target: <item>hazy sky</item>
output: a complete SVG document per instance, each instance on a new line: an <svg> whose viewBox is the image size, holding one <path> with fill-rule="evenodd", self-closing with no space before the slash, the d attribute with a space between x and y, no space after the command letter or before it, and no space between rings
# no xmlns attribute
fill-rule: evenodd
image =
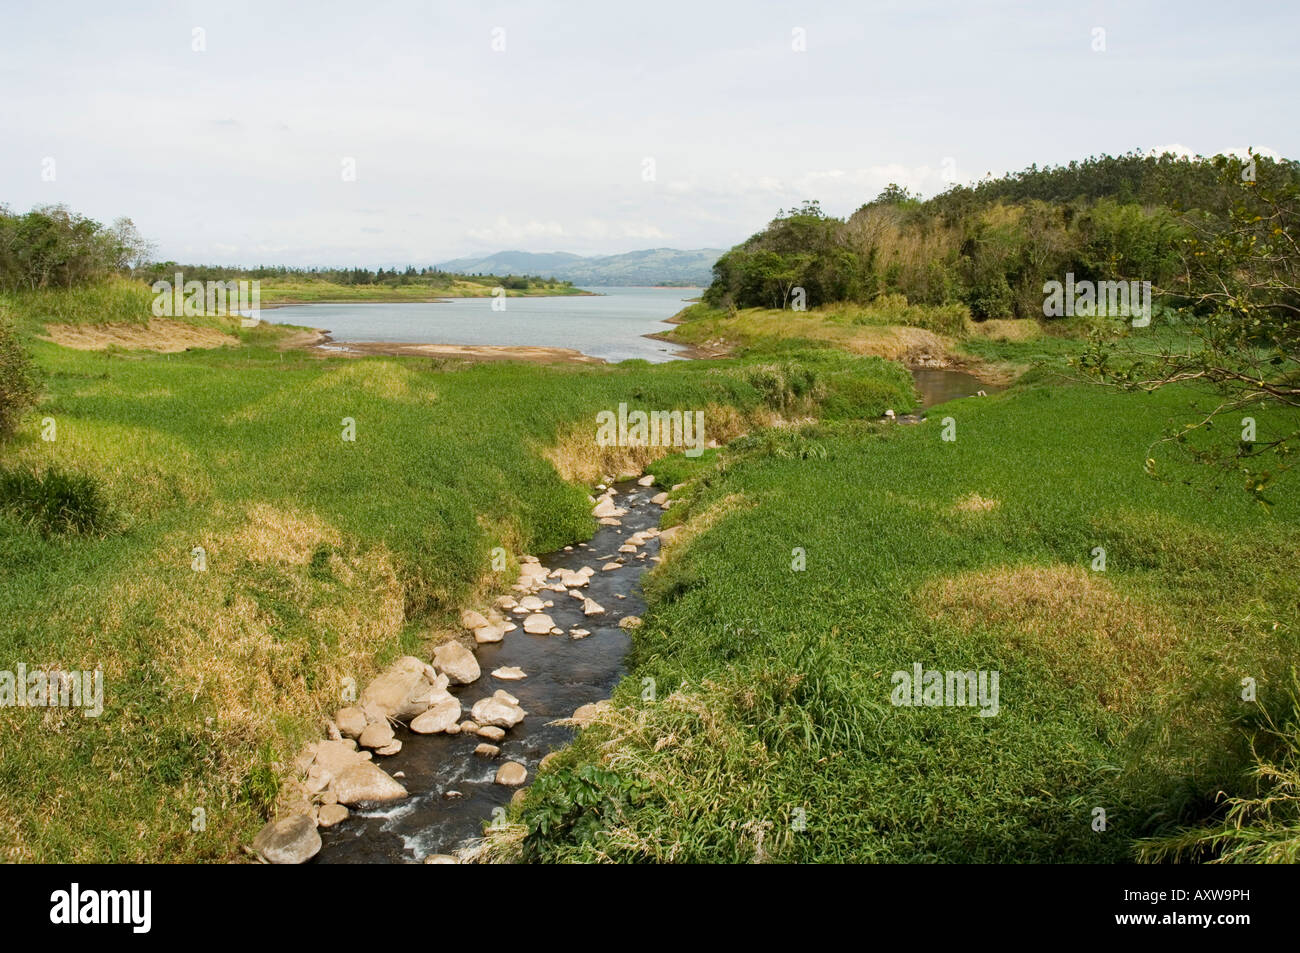
<svg viewBox="0 0 1300 953"><path fill-rule="evenodd" d="M321 264L427 264L472 253L511 249L613 253L648 247L727 247L759 229L779 209L815 197L833 214L847 215L893 180L930 194L943 189L945 168L961 180L1105 152L1175 145L1206 154L1250 145L1300 157L1295 44L1300 28L1300 4L1201 2L707 2L335 2L19 3L4 0L0 20L0 201L21 212L38 203L63 202L102 221L129 215L164 257L189 262ZM343 178L347 158L355 161L355 181Z"/></svg>

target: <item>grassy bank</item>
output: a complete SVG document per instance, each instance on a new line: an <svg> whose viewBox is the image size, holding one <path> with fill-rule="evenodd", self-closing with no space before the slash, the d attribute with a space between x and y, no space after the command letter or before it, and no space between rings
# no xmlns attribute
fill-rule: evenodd
<svg viewBox="0 0 1300 953"><path fill-rule="evenodd" d="M622 403L649 409L706 408L706 437L728 438L750 424L826 411L832 417L870 416L911 403L907 378L894 365L824 353L799 361L688 362L610 366L471 365L415 359L324 359L278 348L282 329L209 319L231 341L221 347L162 355L133 350L80 351L43 341L48 322L147 321L127 295L111 290L6 300L44 376L45 398L4 448L0 530L0 668L104 669L104 712L98 719L68 710L0 708L0 852L18 861L230 860L273 809L278 786L299 743L319 736L321 715L337 707L345 679L360 683L395 654L416 649L490 579L490 550L542 552L588 536L593 528L586 488L564 480L582 463L619 466L593 448L595 413ZM62 473L73 476L61 509L87 517L71 524L50 518L42 488L65 486ZM355 441L344 441L345 417L355 424ZM207 570L194 570L200 546ZM201 807L205 829L191 829ZM41 439L53 420L55 440Z"/></svg>
<svg viewBox="0 0 1300 953"><path fill-rule="evenodd" d="M1041 387L949 404L920 426L879 435L851 426L818 426L776 442L743 440L697 478L685 516L688 536L655 573L648 625L637 633L632 674L615 696L616 707L538 781L516 827L496 842L501 856L548 860L696 861L1124 861L1133 857L1133 840L1212 812L1215 791L1242 792L1248 759L1241 730L1261 713L1240 699L1242 677L1257 678L1263 703L1281 713L1297 648L1297 499L1293 486L1270 516L1233 487L1210 496L1204 472L1181 473L1197 485L1155 481L1143 473L1143 454L1167 416L1187 413L1193 395L1183 390L1144 400L1082 388ZM973 708L912 708L891 706L891 674L920 662L926 669L1000 671L1000 713L985 719ZM942 416L956 420L956 442L942 441ZM658 701L642 700L645 678L655 679ZM1106 832L1092 830L1097 807L1106 811ZM1098 546L1106 549L1105 571L1092 571Z"/></svg>

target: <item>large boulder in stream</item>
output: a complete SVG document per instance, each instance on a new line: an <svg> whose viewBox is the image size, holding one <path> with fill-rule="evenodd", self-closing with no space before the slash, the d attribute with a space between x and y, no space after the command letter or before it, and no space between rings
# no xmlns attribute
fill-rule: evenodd
<svg viewBox="0 0 1300 953"><path fill-rule="evenodd" d="M434 651L433 665L442 673L446 675L452 684L462 685L471 683L480 677L481 671L479 664L473 652L457 641L451 641L438 646Z"/></svg>
<svg viewBox="0 0 1300 953"><path fill-rule="evenodd" d="M458 723L462 710L460 700L449 695L410 722L410 731L420 734L428 734L446 732L453 728L458 728Z"/></svg>
<svg viewBox="0 0 1300 953"><path fill-rule="evenodd" d="M315 820L308 814L298 814L266 825L256 836L252 848L270 864L301 864L315 856L321 848L322 844Z"/></svg>
<svg viewBox="0 0 1300 953"><path fill-rule="evenodd" d="M402 785L376 766L367 762L354 766L335 779L332 789L339 803L349 806L370 802L384 802L408 797L408 793Z"/></svg>
<svg viewBox="0 0 1300 953"><path fill-rule="evenodd" d="M404 721L421 713L428 708L435 689L426 678L424 661L407 655L399 659L383 673L374 679L363 692L361 700L362 707L373 706L381 710L387 718Z"/></svg>
<svg viewBox="0 0 1300 953"><path fill-rule="evenodd" d="M471 717L478 725L508 729L522 721L526 713L520 706L505 699L493 696L479 700L473 707Z"/></svg>

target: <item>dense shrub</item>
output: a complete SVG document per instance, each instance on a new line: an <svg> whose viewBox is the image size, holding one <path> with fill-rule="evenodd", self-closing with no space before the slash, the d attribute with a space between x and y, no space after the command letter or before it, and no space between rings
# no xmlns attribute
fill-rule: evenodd
<svg viewBox="0 0 1300 953"><path fill-rule="evenodd" d="M0 312L0 439L10 436L16 428L21 417L35 402L38 393L36 372L12 324L4 314Z"/></svg>
<svg viewBox="0 0 1300 953"><path fill-rule="evenodd" d="M101 532L107 529L110 521L109 505L97 481L89 475L69 472L53 466L41 473L26 468L0 469L0 509L13 515L45 536L72 533L85 534Z"/></svg>

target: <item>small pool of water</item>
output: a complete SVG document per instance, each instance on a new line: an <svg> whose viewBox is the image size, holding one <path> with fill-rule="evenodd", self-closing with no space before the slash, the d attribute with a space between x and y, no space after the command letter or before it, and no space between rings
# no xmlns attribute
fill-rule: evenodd
<svg viewBox="0 0 1300 953"><path fill-rule="evenodd" d="M925 409L951 400L974 396L982 390L987 394L1004 389L983 381L968 372L951 368L915 368L911 370L916 388L921 397L921 408Z"/></svg>

